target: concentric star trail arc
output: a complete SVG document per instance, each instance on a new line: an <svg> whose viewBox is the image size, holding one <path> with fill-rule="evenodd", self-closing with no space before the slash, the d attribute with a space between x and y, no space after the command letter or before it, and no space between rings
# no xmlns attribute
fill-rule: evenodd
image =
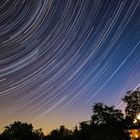
<svg viewBox="0 0 140 140"><path fill-rule="evenodd" d="M129 90L134 89L140 84L140 26L140 0L110 0L51 0L7 0L0 2L0 108L1 128L13 120L18 120L29 121L44 129L48 127L51 129L57 127L60 122L70 127L82 120L87 120L91 113L90 109L95 102L103 102L112 106L115 103L116 108L121 108L122 103L121 98ZM74 120L68 121L72 118L76 118Z"/></svg>

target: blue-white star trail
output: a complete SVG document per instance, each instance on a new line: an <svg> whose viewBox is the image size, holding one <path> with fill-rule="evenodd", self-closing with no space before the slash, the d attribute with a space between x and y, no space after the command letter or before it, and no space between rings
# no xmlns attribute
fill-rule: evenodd
<svg viewBox="0 0 140 140"><path fill-rule="evenodd" d="M74 125L82 120L87 120L90 118L93 104L97 102L103 102L108 105L114 105L121 109L121 98L125 95L128 90L133 90L140 85L140 0L0 0L0 117L1 129L6 125L16 120L33 123L37 127L41 127L46 130L55 128L62 124L72 128Z"/></svg>

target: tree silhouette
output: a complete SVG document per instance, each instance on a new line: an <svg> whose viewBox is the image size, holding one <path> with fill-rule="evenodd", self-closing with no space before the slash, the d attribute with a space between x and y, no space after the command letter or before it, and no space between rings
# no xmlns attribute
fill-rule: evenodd
<svg viewBox="0 0 140 140"><path fill-rule="evenodd" d="M40 140L41 137L37 134L39 133L35 133L37 132L33 130L33 128L32 124L24 123L17 121L19 122L14 122L14 123L8 126L6 126L4 131L1 136L2 138L0 139L5 140L29 140L33 139L36 140Z"/></svg>
<svg viewBox="0 0 140 140"><path fill-rule="evenodd" d="M140 110L140 91L138 90L134 91L129 91L128 90L127 95L126 95L121 99L125 102L123 103L126 103L125 113L127 118L130 119L131 119L131 123L132 123L138 112L139 114Z"/></svg>
<svg viewBox="0 0 140 140"><path fill-rule="evenodd" d="M39 139L44 137L44 133L42 132L42 128L40 128L34 131L33 132L34 136L37 138L38 136L38 140Z"/></svg>
<svg viewBox="0 0 140 140"><path fill-rule="evenodd" d="M94 130L94 134L92 136L93 139L99 139L112 140L110 139L119 140L125 140L129 139L128 133L127 130L127 126L126 126L123 114L120 110L115 109L114 106L109 107L105 105L102 103L96 103L93 107L93 114L91 118L91 129Z"/></svg>
<svg viewBox="0 0 140 140"><path fill-rule="evenodd" d="M79 140L79 135L80 137L79 131L77 126L75 126L75 129L73 131L73 139L75 140Z"/></svg>
<svg viewBox="0 0 140 140"><path fill-rule="evenodd" d="M44 137L44 140L71 140L72 138L72 133L73 135L72 131L68 130L70 129L64 128L66 127L62 125L62 127L61 125L59 129L52 130L51 132L48 136Z"/></svg>
<svg viewBox="0 0 140 140"><path fill-rule="evenodd" d="M110 140L129 140L129 136L123 113L119 110L115 109L114 106L110 107L107 106L102 103L95 103L93 107L93 115L91 116L91 120L87 121L81 122L79 126L79 134L77 131L78 137L74 137L74 140Z"/></svg>
<svg viewBox="0 0 140 140"><path fill-rule="evenodd" d="M93 113L92 120L91 120L93 124L99 125L102 124L108 124L114 122L119 122L123 120L124 118L123 119L123 114L121 110L114 109L114 106L109 107L105 105L102 103L96 103L93 107Z"/></svg>
<svg viewBox="0 0 140 140"><path fill-rule="evenodd" d="M84 121L80 123L79 130L79 134L80 140L83 140L90 139L90 126L89 121Z"/></svg>
<svg viewBox="0 0 140 140"><path fill-rule="evenodd" d="M8 126L6 126L4 131L0 136L0 140L129 140L129 137L128 130L135 127L132 122L133 120L140 111L140 91L138 90L137 90L132 92L130 90L122 99L126 104L126 108L125 110L126 114L124 115L121 110L115 109L115 107L113 106L109 106L105 105L102 103L98 103L94 104L92 109L93 113L90 120L88 121L84 121L79 123L79 127L76 126L74 130L72 131L66 128L62 125L57 129L51 131L49 135L45 136L44 135L42 131L42 129L34 130L32 124L25 123L19 122L15 122L12 124ZM137 115L137 119L140 120L140 113L138 117ZM139 125L136 126L139 128Z"/></svg>
<svg viewBox="0 0 140 140"><path fill-rule="evenodd" d="M58 131L58 135L63 136L71 135L73 133L68 129L64 127L66 126L62 125L62 127L61 125Z"/></svg>

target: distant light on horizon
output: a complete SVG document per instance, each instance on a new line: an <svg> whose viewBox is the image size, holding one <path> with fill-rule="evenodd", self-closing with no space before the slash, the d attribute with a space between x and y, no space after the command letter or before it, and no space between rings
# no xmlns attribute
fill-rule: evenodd
<svg viewBox="0 0 140 140"><path fill-rule="evenodd" d="M139 114L138 113L136 117L139 121L140 119L140 113Z"/></svg>

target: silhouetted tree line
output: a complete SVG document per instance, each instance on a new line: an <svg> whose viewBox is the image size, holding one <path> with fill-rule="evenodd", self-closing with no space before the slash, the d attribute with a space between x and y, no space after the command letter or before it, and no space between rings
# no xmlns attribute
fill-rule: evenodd
<svg viewBox="0 0 140 140"><path fill-rule="evenodd" d="M126 103L125 114L123 114L121 110L115 109L114 106L109 106L105 105L102 103L98 103L94 104L92 109L93 113L90 120L88 121L81 122L77 128L77 125L73 131L66 128L63 125L59 128L51 131L49 135L45 136L44 135L42 131L42 129L34 130L32 124L25 123L19 122L14 122L14 123L10 125L5 127L5 129L1 135L0 136L0 140L130 140L128 130L132 125L132 127L134 126L133 121L137 114L140 110L140 90L135 90L137 91L131 91L127 92L127 95L122 98L122 102ZM139 121L136 125L139 127Z"/></svg>

